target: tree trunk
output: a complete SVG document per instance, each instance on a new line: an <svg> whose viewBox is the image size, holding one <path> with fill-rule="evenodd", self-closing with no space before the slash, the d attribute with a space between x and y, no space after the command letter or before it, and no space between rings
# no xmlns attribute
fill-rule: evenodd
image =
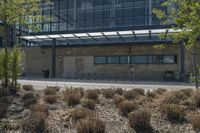
<svg viewBox="0 0 200 133"><path fill-rule="evenodd" d="M9 65L8 67L9 59L9 54L8 50L9 42L9 26L7 25L5 25L4 30L4 39L5 37L4 41L5 55L4 65L3 63L4 67L3 65L4 69L4 75L3 73L4 77L5 87L6 89L9 85L9 69L8 71L9 67L8 69Z"/></svg>

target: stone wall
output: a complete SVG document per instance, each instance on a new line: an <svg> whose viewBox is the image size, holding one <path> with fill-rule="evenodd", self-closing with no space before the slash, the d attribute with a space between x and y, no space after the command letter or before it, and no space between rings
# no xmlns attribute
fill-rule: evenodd
<svg viewBox="0 0 200 133"><path fill-rule="evenodd" d="M169 46L165 46L165 48L159 50L154 48L152 45L132 45L130 50L130 46L124 45L117 45L113 46L109 45L108 46L102 45L104 46L85 46L57 47L56 52L57 53L56 60L56 77L68 77L71 72L71 76L77 73L83 74L83 78L85 73L85 77L89 75L102 75L102 78L108 78L117 77L122 79L130 77L130 64L104 64L100 65L98 64L94 64L94 56L115 55L151 55L162 54L160 55L176 54L178 58L178 64L134 64L134 68L135 72L134 75L136 79L145 80L162 80L164 75L164 71L174 71L178 79L180 71L180 54L179 47L173 45ZM24 70L28 75L33 76L42 76L42 70L46 69L50 70L51 75L52 58L51 60L51 47L38 48L40 47L36 47L34 48L24 48L25 52L25 61ZM187 72L190 71L191 61L186 49L185 61L186 67Z"/></svg>

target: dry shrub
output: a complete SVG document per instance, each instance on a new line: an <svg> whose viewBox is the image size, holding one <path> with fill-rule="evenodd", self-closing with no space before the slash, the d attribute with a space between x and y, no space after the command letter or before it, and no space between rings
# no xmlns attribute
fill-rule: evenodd
<svg viewBox="0 0 200 133"><path fill-rule="evenodd" d="M26 118L22 119L22 122L21 123L23 132L30 132L41 133L45 133L46 131L46 125L45 121L46 115L43 113L38 112L36 113L31 113L31 115Z"/></svg>
<svg viewBox="0 0 200 133"><path fill-rule="evenodd" d="M102 93L105 98L111 98L109 99L113 98L114 94L115 94L115 90L113 89L102 89Z"/></svg>
<svg viewBox="0 0 200 133"><path fill-rule="evenodd" d="M104 122L96 118L86 118L88 119L84 119L79 122L76 126L76 127L78 131L78 133L105 133L105 127L106 127Z"/></svg>
<svg viewBox="0 0 200 133"><path fill-rule="evenodd" d="M81 96L82 98L84 95L84 88L80 87L76 87L75 89L74 87L74 92L79 93Z"/></svg>
<svg viewBox="0 0 200 133"><path fill-rule="evenodd" d="M164 103L169 104L179 104L184 100L188 99L189 98L180 91L172 91L168 94L167 94L163 101Z"/></svg>
<svg viewBox="0 0 200 133"><path fill-rule="evenodd" d="M151 120L151 114L147 111L138 111L134 112L131 112L128 116L130 128L131 126L137 133L140 132L147 132L151 130L150 122Z"/></svg>
<svg viewBox="0 0 200 133"><path fill-rule="evenodd" d="M182 95L184 95L186 97L191 97L194 91L193 89L182 89L181 88L180 93L182 93Z"/></svg>
<svg viewBox="0 0 200 133"><path fill-rule="evenodd" d="M155 98L156 97L156 93L157 92L153 91L148 90L146 93L146 96L151 98Z"/></svg>
<svg viewBox="0 0 200 133"><path fill-rule="evenodd" d="M81 99L81 95L79 94L73 94L69 95L69 96L67 100L68 106L74 106L80 104Z"/></svg>
<svg viewBox="0 0 200 133"><path fill-rule="evenodd" d="M33 85L23 85L22 88L23 90L28 91L33 91L34 90Z"/></svg>
<svg viewBox="0 0 200 133"><path fill-rule="evenodd" d="M1 103L0 108L0 119L6 117L7 111L7 109L9 105L5 103Z"/></svg>
<svg viewBox="0 0 200 133"><path fill-rule="evenodd" d="M89 110L84 108L83 108L78 108L74 109L71 113L70 111L70 117L75 121L77 121L83 119L87 117L95 115L93 114L94 113Z"/></svg>
<svg viewBox="0 0 200 133"><path fill-rule="evenodd" d="M200 114L194 114L191 116L190 123L191 123L193 128L196 132L200 132Z"/></svg>
<svg viewBox="0 0 200 133"><path fill-rule="evenodd" d="M52 87L46 87L48 88L44 89L44 94L47 95L55 95L57 91L56 88Z"/></svg>
<svg viewBox="0 0 200 133"><path fill-rule="evenodd" d="M86 98L91 99L97 102L99 101L99 90L87 90L86 93Z"/></svg>
<svg viewBox="0 0 200 133"><path fill-rule="evenodd" d="M57 91L60 91L60 87L58 86L47 86L47 89L53 89Z"/></svg>
<svg viewBox="0 0 200 133"><path fill-rule="evenodd" d="M52 104L56 103L57 101L57 96L55 95L48 95L44 97L44 99L47 103Z"/></svg>
<svg viewBox="0 0 200 133"><path fill-rule="evenodd" d="M129 100L134 99L135 99L134 94L133 96L132 91L128 90L130 91L124 91L123 95L125 99Z"/></svg>
<svg viewBox="0 0 200 133"><path fill-rule="evenodd" d="M131 101L125 100L126 101L121 102L119 106L119 109L122 114L122 115L127 116L128 116L128 113L132 112L134 110L138 109L138 105L135 103Z"/></svg>
<svg viewBox="0 0 200 133"><path fill-rule="evenodd" d="M121 88L117 88L116 87L115 94L122 95L123 95L123 89Z"/></svg>
<svg viewBox="0 0 200 133"><path fill-rule="evenodd" d="M168 119L169 121L174 123L183 122L185 118L184 119L185 114L185 110L183 106L175 104L165 104L163 105L162 105L160 109L161 111L161 115Z"/></svg>
<svg viewBox="0 0 200 133"><path fill-rule="evenodd" d="M48 108L46 104L34 104L30 106L30 110L35 113L42 113L46 115L47 117L49 113L49 112Z"/></svg>
<svg viewBox="0 0 200 133"><path fill-rule="evenodd" d="M144 89L138 88L136 88L132 90L133 95L138 96L139 95L144 96L145 94L145 93Z"/></svg>
<svg viewBox="0 0 200 133"><path fill-rule="evenodd" d="M196 91L192 97L192 106L195 108L199 108L200 106L200 91Z"/></svg>
<svg viewBox="0 0 200 133"><path fill-rule="evenodd" d="M84 90L81 88L74 88L70 87L72 88L66 88L64 92L63 91L64 97L64 99L68 100L66 99L68 99L70 95L75 94L80 95L82 97L84 93Z"/></svg>
<svg viewBox="0 0 200 133"><path fill-rule="evenodd" d="M25 107L29 107L31 105L36 103L37 101L37 97L32 93L27 93L23 95L21 99Z"/></svg>
<svg viewBox="0 0 200 133"><path fill-rule="evenodd" d="M120 95L116 94L115 94L113 98L114 102L118 107L119 105L123 100L124 102L124 97Z"/></svg>
<svg viewBox="0 0 200 133"><path fill-rule="evenodd" d="M90 99L82 99L81 101L81 105L84 107L92 110L96 108L95 107L96 102L94 100Z"/></svg>
<svg viewBox="0 0 200 133"><path fill-rule="evenodd" d="M164 94L167 90L163 88L158 88L156 91L156 93L160 95Z"/></svg>

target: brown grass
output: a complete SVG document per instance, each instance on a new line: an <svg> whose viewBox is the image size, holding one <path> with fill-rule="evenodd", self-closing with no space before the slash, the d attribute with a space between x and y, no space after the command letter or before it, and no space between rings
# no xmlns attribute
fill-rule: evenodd
<svg viewBox="0 0 200 133"><path fill-rule="evenodd" d="M124 92L122 88L116 88L115 90L115 94L122 95L123 95L123 91Z"/></svg>
<svg viewBox="0 0 200 133"><path fill-rule="evenodd" d="M42 113L46 115L47 117L49 113L48 106L45 104L34 104L30 106L30 110L35 113Z"/></svg>
<svg viewBox="0 0 200 133"><path fill-rule="evenodd" d="M195 108L199 108L200 106L200 91L195 91L193 96L192 97L192 106Z"/></svg>
<svg viewBox="0 0 200 133"><path fill-rule="evenodd" d="M88 119L84 119L79 122L76 126L76 127L78 131L78 133L105 133L105 123L102 121L96 118L86 118Z"/></svg>
<svg viewBox="0 0 200 133"><path fill-rule="evenodd" d="M21 99L25 107L29 107L31 105L36 103L37 101L37 97L32 93L27 93L23 95Z"/></svg>
<svg viewBox="0 0 200 133"><path fill-rule="evenodd" d="M46 132L45 120L46 116L44 113L43 113L37 112L39 113L32 113L28 118L24 119L23 119L21 123L23 132L31 132L42 133Z"/></svg>
<svg viewBox="0 0 200 133"><path fill-rule="evenodd" d="M94 100L90 99L82 99L81 101L81 105L86 108L93 110L95 109L95 106L96 102Z"/></svg>
<svg viewBox="0 0 200 133"><path fill-rule="evenodd" d="M158 88L155 92L159 95L160 95L164 94L167 90L162 88Z"/></svg>
<svg viewBox="0 0 200 133"><path fill-rule="evenodd" d="M66 99L68 99L70 95L75 94L80 95L82 97L84 95L84 91L83 88L74 88L70 87L72 88L66 88L64 92L63 93L64 99L68 100Z"/></svg>
<svg viewBox="0 0 200 133"><path fill-rule="evenodd" d="M150 121L151 123L151 115L148 111L142 110L144 111L139 111L133 112L128 115L129 123L130 127L132 127L137 133L140 132L149 132L147 131L151 130Z"/></svg>
<svg viewBox="0 0 200 133"><path fill-rule="evenodd" d="M146 93L146 96L151 98L155 98L156 96L156 91L150 91L149 89Z"/></svg>
<svg viewBox="0 0 200 133"><path fill-rule="evenodd" d="M69 95L69 96L67 100L68 106L74 106L80 104L81 99L81 95L79 94L73 94Z"/></svg>
<svg viewBox="0 0 200 133"><path fill-rule="evenodd" d="M84 108L83 108L78 108L74 109L71 113L70 111L70 116L74 121L78 121L87 117L95 115L93 114L94 113L89 110Z"/></svg>
<svg viewBox="0 0 200 133"><path fill-rule="evenodd" d="M132 91L128 90L130 91L124 91L123 95L125 99L130 100L136 99L135 98L135 97L132 93Z"/></svg>
<svg viewBox="0 0 200 133"><path fill-rule="evenodd" d="M132 90L133 95L138 96L139 95L144 96L145 94L145 93L144 89L138 88L136 88Z"/></svg>
<svg viewBox="0 0 200 133"><path fill-rule="evenodd" d="M102 94L105 98L109 98L109 99L113 98L114 94L115 94L115 90L113 89L102 89L101 92L102 90Z"/></svg>
<svg viewBox="0 0 200 133"><path fill-rule="evenodd" d="M183 122L185 120L184 115L185 117L185 110L183 106L175 104L165 104L160 107L161 113L162 117L163 116L169 120L170 122L177 123Z"/></svg>
<svg viewBox="0 0 200 133"><path fill-rule="evenodd" d="M57 101L57 96L55 95L48 95L44 97L44 99L47 103L52 104L56 103Z"/></svg>
<svg viewBox="0 0 200 133"><path fill-rule="evenodd" d="M200 132L200 114L192 114L190 121L190 123L191 123L193 128L196 132Z"/></svg>
<svg viewBox="0 0 200 133"><path fill-rule="evenodd" d="M87 90L86 93L86 98L94 100L94 101L99 102L99 90Z"/></svg>
<svg viewBox="0 0 200 133"><path fill-rule="evenodd" d="M122 115L127 116L128 116L128 113L132 112L134 110L138 109L138 105L131 101L126 100L122 102L121 102L119 106L119 109L122 114Z"/></svg>
<svg viewBox="0 0 200 133"><path fill-rule="evenodd" d="M44 89L44 94L47 95L55 95L57 91L58 90L54 87L46 87L48 88Z"/></svg>
<svg viewBox="0 0 200 133"><path fill-rule="evenodd" d="M33 91L34 89L32 85L23 85L22 88L23 90L28 91Z"/></svg>
<svg viewBox="0 0 200 133"><path fill-rule="evenodd" d="M118 107L119 105L123 100L124 102L124 97L120 95L116 94L115 94L113 98L114 102Z"/></svg>
<svg viewBox="0 0 200 133"><path fill-rule="evenodd" d="M163 101L163 103L170 104L179 104L184 100L188 99L187 95L186 95L180 91L172 91L167 94L166 95L166 96Z"/></svg>
<svg viewBox="0 0 200 133"><path fill-rule="evenodd" d="M1 104L0 107L0 119L6 117L7 111L7 109L9 105L5 103L0 103Z"/></svg>

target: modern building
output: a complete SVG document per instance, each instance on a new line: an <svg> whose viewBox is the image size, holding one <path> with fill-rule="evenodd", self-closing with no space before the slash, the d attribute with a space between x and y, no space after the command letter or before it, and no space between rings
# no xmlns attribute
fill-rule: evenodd
<svg viewBox="0 0 200 133"><path fill-rule="evenodd" d="M166 35L171 32L176 32L170 28L173 24L163 26L152 12L153 8L164 8L160 6L163 0L56 0L49 5L42 4L42 15L51 18L35 24L40 30L40 32L36 32L26 29L26 34L21 36L21 43L25 48L25 62L24 71L27 76L42 76L42 70L49 70L52 77L71 79L86 79L109 80L184 80L189 72L192 70L192 65L189 52L184 47L184 43L176 44L172 44L172 41L166 38L160 38L160 35ZM170 10L170 7L169 7L163 10Z"/></svg>

